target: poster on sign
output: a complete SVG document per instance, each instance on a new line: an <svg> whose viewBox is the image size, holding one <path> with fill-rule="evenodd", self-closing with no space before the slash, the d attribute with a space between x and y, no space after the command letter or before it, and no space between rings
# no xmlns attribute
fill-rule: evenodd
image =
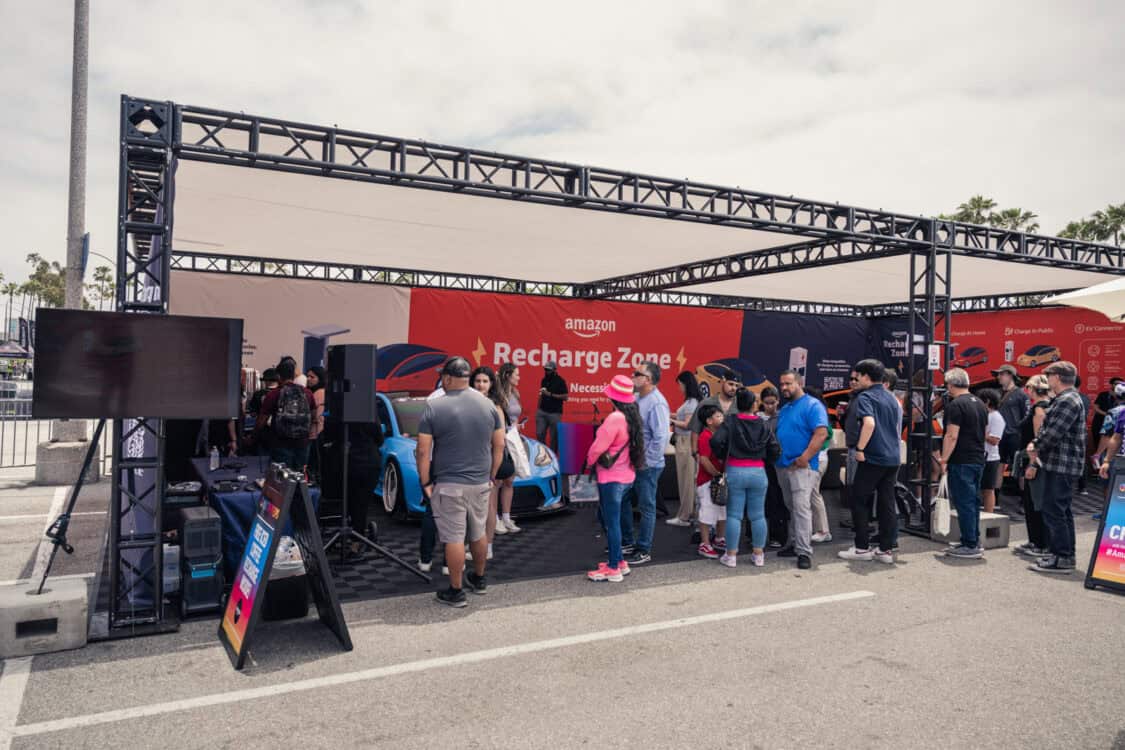
<svg viewBox="0 0 1125 750"><path fill-rule="evenodd" d="M486 365L494 369L509 361L520 368L519 392L524 416L534 420L545 363L554 360L568 385L569 399L564 406L564 420L570 422L592 421L603 414L607 406L602 390L615 374L631 374L644 360L658 363L664 373L658 387L674 410L683 399L674 378L682 371L691 370L709 388L714 379L710 372L715 363L737 359L742 320L742 311L677 307L414 288L411 297L409 342L443 353L465 356L473 366Z"/></svg>
<svg viewBox="0 0 1125 750"><path fill-rule="evenodd" d="M1110 483L1111 492L1102 516L1085 581L1086 588L1094 588L1100 586L1125 593L1125 460L1119 459L1115 463L1114 471Z"/></svg>

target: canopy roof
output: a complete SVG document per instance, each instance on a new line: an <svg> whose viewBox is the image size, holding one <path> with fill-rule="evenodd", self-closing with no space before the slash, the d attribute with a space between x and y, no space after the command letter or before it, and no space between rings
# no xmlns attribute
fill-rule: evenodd
<svg viewBox="0 0 1125 750"><path fill-rule="evenodd" d="M911 283L909 251L918 251L928 219L706 185L318 127L311 125L184 107L175 186L174 252L232 257L329 263L562 284L590 285L589 296L616 296L624 284L635 290L678 291L738 298L828 302L856 306L886 305L908 299ZM952 236L951 292L958 298L1065 290L1097 284L1125 273L1125 258L1120 249L949 222L933 231ZM829 242L849 244L825 253ZM725 263L737 255L742 268Z"/></svg>

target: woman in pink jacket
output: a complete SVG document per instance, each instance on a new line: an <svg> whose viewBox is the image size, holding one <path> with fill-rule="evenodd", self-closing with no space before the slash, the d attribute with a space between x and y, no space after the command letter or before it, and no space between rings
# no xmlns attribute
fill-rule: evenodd
<svg viewBox="0 0 1125 750"><path fill-rule="evenodd" d="M624 375L617 375L602 392L610 401L614 409L597 430L596 437L588 452L587 466L595 466L599 493L600 513L605 525L608 544L608 562L600 563L597 569L588 572L588 580L620 582L630 571L623 557L620 521L622 497L635 480L634 466L643 465L644 451L641 419L636 405L632 381Z"/></svg>

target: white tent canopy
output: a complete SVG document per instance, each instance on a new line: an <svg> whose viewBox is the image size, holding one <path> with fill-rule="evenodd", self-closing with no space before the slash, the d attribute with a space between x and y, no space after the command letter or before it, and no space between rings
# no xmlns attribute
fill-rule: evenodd
<svg viewBox="0 0 1125 750"><path fill-rule="evenodd" d="M300 260L501 277L548 282L585 282L803 242L804 238L766 231L521 202L333 178L181 160L176 175L175 251L285 260ZM739 296L868 305L901 302L909 295L909 257L902 256L855 260L841 265L788 270L680 288L684 291ZM1106 274L955 255L951 283L957 297L1021 293L1089 286L1113 277Z"/></svg>
<svg viewBox="0 0 1125 750"><path fill-rule="evenodd" d="M1043 300L1044 304L1054 304L1085 308L1100 312L1113 321L1125 320L1125 278L1118 278L1111 281L1059 295L1052 296Z"/></svg>

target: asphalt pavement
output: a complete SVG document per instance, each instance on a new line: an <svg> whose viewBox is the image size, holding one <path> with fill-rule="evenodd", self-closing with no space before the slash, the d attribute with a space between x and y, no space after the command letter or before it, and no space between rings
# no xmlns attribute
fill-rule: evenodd
<svg viewBox="0 0 1125 750"><path fill-rule="evenodd" d="M355 649L347 654L315 619L262 625L250 666L235 673L215 636L215 621L192 621L173 635L94 643L78 651L8 661L0 675L0 721L8 716L13 748L86 747L237 748L317 747L570 747L901 748L1125 748L1125 597L1083 588L1082 576L1043 577L1007 549L989 551L983 561L952 561L938 556L935 543L904 536L897 566L823 559L808 573L771 556L765 569L742 566L732 572L708 560L636 569L622 584L592 584L577 576L494 586L460 610L445 609L428 594L358 603L344 607ZM1079 537L1080 557L1089 554L1094 530L1086 520Z"/></svg>

